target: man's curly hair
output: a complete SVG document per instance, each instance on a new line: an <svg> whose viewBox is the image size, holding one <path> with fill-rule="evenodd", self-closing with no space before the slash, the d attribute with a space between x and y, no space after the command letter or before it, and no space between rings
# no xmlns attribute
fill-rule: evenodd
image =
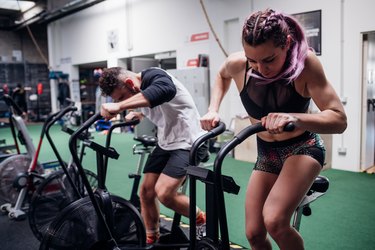
<svg viewBox="0 0 375 250"><path fill-rule="evenodd" d="M101 90L101 94L104 96L110 96L116 88L122 84L120 77L120 75L126 75L126 70L120 67L111 67L113 68L108 68L103 70L102 74L99 79L99 86Z"/></svg>

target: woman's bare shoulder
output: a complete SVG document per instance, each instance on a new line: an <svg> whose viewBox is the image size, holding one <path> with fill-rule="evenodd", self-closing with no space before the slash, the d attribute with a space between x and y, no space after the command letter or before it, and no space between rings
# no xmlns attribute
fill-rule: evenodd
<svg viewBox="0 0 375 250"><path fill-rule="evenodd" d="M235 76L237 74L241 72L245 69L246 65L246 59L245 55L243 51L239 51L241 52L236 52L229 55L226 60L225 62L225 66L226 70L231 76Z"/></svg>
<svg viewBox="0 0 375 250"><path fill-rule="evenodd" d="M316 73L317 70L319 72L323 70L321 63L319 59L313 51L308 51L307 58L306 56L305 62L305 66L304 70L308 72L306 73L310 73L312 72Z"/></svg>
<svg viewBox="0 0 375 250"><path fill-rule="evenodd" d="M302 95L305 96L310 96L308 89L314 86L324 86L329 83L325 75L323 67L319 59L315 54L314 52L310 51L309 51L307 56L305 60L305 63L304 68L300 75L296 80L295 82L297 91Z"/></svg>

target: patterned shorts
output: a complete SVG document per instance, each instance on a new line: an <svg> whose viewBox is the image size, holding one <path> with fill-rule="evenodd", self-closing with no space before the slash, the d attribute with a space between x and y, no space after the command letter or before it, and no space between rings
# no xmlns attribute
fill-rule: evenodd
<svg viewBox="0 0 375 250"><path fill-rule="evenodd" d="M313 133L309 132L305 132L299 136L288 140L277 142L268 142L261 139L257 136L257 148L258 152L257 161L253 169L256 170L277 174L279 174L286 159L293 155L306 155L310 156L318 161L323 168L325 157L325 149L322 140L318 134Z"/></svg>

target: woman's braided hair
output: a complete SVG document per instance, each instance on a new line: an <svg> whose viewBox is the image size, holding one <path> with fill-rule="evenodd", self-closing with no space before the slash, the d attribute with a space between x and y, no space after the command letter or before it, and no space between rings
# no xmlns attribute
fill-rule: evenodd
<svg viewBox="0 0 375 250"><path fill-rule="evenodd" d="M269 80L258 75L253 75L257 78L262 80L262 82L267 83L281 79L286 79L289 83L299 76L304 67L304 62L307 55L308 46L303 29L299 23L292 17L275 11L271 9L267 9L264 11L259 11L252 14L245 20L242 33L243 42L251 46L257 46L271 40L275 46L283 48L287 45L288 34L291 38L291 43L283 70L275 77Z"/></svg>

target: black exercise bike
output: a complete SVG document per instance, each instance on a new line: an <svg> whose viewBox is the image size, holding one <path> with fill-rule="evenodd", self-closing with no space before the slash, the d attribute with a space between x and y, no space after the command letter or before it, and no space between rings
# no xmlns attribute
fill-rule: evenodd
<svg viewBox="0 0 375 250"><path fill-rule="evenodd" d="M52 222L43 238L40 249L116 249L117 245L124 242L129 246L135 246L146 247L146 234L141 217L138 210L127 200L109 193L106 188L105 183L105 179L107 168L105 162L107 158L118 159L119 155L113 147L104 147L93 141L89 140L84 141L86 147L90 148L96 152L98 183L98 188L94 191L91 187L83 168L79 160L76 148L78 137L96 121L102 118L98 113L88 119L83 125L74 132L69 141L69 148L80 175L88 193L87 196L76 201L67 206ZM127 125L130 126L137 124L139 120L128 122Z"/></svg>
<svg viewBox="0 0 375 250"><path fill-rule="evenodd" d="M72 203L59 214L50 225L44 237L40 247L41 250L52 249L99 249L101 250L110 249L178 249L189 248L190 242L162 242L152 245L146 245L146 233L142 218L137 208L129 201L113 194L109 193L105 186L105 178L107 170L106 161L107 157L117 159L120 155L111 147L104 147L90 140L85 140L85 145L96 152L97 158L98 187L95 191L91 189L77 155L76 146L77 140L82 132L89 127L97 120L101 118L100 114L96 114L86 121L71 137L69 143L69 148L76 163L83 182L88 192L88 196L80 199ZM209 133L206 139L215 137L219 134ZM129 126L137 124L139 121L131 121L126 124ZM169 239L174 238L174 229L172 229ZM191 158L195 160L195 152Z"/></svg>
<svg viewBox="0 0 375 250"><path fill-rule="evenodd" d="M224 192L235 194L239 193L239 187L231 177L222 175L222 163L227 154L248 137L265 130L261 123L257 123L249 126L242 130L223 146L218 153L215 159L213 171L206 169L207 170L194 167L188 169L188 173L190 180L190 192L193 196L190 196L190 211L193 211L195 204L195 185L196 180L200 180L206 184L206 189L215 194L211 197L206 195L206 206L207 211L211 211L213 206L215 208L214 213L207 217L207 228L206 237L199 241L191 239L190 249L211 250L230 250L230 244L224 196ZM312 214L309 204L325 194L329 186L329 180L323 176L318 176L301 202L295 211L292 222L292 226L299 231L302 215L308 216ZM195 235L195 221L190 219L190 235ZM294 125L290 123L283 130L290 131L294 130Z"/></svg>
<svg viewBox="0 0 375 250"><path fill-rule="evenodd" d="M86 189L84 187L76 166L71 159L68 163L63 160L49 132L50 128L66 114L70 112L74 112L78 109L72 104L61 111L46 125L45 134L54 153L61 167L61 168L51 174L38 185L31 198L28 211L28 216L30 228L37 239L41 241L51 221L67 206L74 201L79 199L87 195ZM98 185L98 180L97 175L88 169L84 169L86 175L89 181L91 188L95 189ZM81 142L80 149L79 159L81 163L85 152L85 145ZM87 140L91 138L90 132L85 131L80 136L80 140ZM69 134L73 134L75 132L70 128L64 125L61 130Z"/></svg>
<svg viewBox="0 0 375 250"><path fill-rule="evenodd" d="M23 121L18 122L16 126L21 126L21 131L25 130L23 137L26 141L25 146L29 145L28 154L26 155L21 154L10 157L0 163L0 195L7 203L0 206L1 212L8 213L9 218L19 220L26 218L26 213L28 209L31 197L33 193L39 185L44 180L52 173L65 166L55 159L42 163L38 162L39 155L42 147L44 136L49 133L49 128L63 116L68 113L74 111L74 102L71 105L59 111L48 116L43 125L40 135L39 141L36 150L32 144L30 135L28 135L26 127ZM29 155L30 151L32 153L31 158Z"/></svg>

